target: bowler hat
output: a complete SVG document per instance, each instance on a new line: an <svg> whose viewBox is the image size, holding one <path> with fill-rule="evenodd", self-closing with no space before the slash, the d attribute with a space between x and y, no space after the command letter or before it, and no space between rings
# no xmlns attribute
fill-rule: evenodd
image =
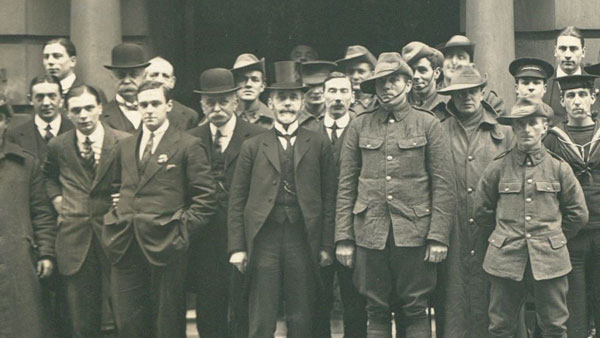
<svg viewBox="0 0 600 338"><path fill-rule="evenodd" d="M324 83L326 79L333 70L337 67L336 63L328 61L308 61L308 62L302 62L301 73L302 80L305 85L316 85Z"/></svg>
<svg viewBox="0 0 600 338"><path fill-rule="evenodd" d="M146 57L144 50L140 45L132 43L121 43L113 48L111 54L111 65L105 65L105 68L110 69L120 69L143 68L147 67L150 63Z"/></svg>
<svg viewBox="0 0 600 338"><path fill-rule="evenodd" d="M413 71L404 60L398 52L386 52L380 54L373 75L368 79L364 81L360 84L362 93L375 94L375 83L376 79L380 78L396 73L404 74L410 78L413 76Z"/></svg>
<svg viewBox="0 0 600 338"><path fill-rule="evenodd" d="M578 75L573 75L561 77L557 78L561 91L572 89L583 88L588 88L593 89L595 84L595 79L599 77L595 75L583 74Z"/></svg>
<svg viewBox="0 0 600 338"><path fill-rule="evenodd" d="M449 95L452 93L450 92L466 89L485 86L487 83L487 74L482 75L480 71L476 68L474 64L467 65L459 65L455 70L455 72L451 79L450 84L444 88L438 90L438 93L444 95Z"/></svg>
<svg viewBox="0 0 600 338"><path fill-rule="evenodd" d="M245 53L238 56L234 63L233 68L230 70L235 74L244 71L256 70L260 71L265 75L265 59L264 57L259 60L254 54Z"/></svg>
<svg viewBox="0 0 600 338"><path fill-rule="evenodd" d="M518 78L527 77L538 78L546 80L554 74L554 67L549 63L543 60L535 58L526 57L517 59L511 62L509 66L509 71L513 77Z"/></svg>
<svg viewBox="0 0 600 338"><path fill-rule="evenodd" d="M346 53L344 58L336 61L339 66L343 66L349 63L359 61L366 62L370 64L374 67L377 62L377 60L373 54L365 47L360 45L355 45L347 47Z"/></svg>
<svg viewBox="0 0 600 338"><path fill-rule="evenodd" d="M498 117L497 120L500 124L507 125L511 125L514 120L531 116L536 116L545 117L549 119L554 115L552 108L540 100L539 99L523 98L519 98L512 108L508 114Z"/></svg>
<svg viewBox="0 0 600 338"><path fill-rule="evenodd" d="M431 63L433 68L441 66L444 58L442 53L438 50L418 41L414 41L409 43L402 48L402 56L405 61L410 65L417 62L419 60L424 57L433 56L435 61Z"/></svg>
<svg viewBox="0 0 600 338"><path fill-rule="evenodd" d="M292 89L306 90L307 88L302 82L300 69L301 65L300 63L293 61L280 61L274 63L274 80L270 86L266 89L273 90L294 90Z"/></svg>
<svg viewBox="0 0 600 338"><path fill-rule="evenodd" d="M454 35L442 46L439 49L445 56L449 50L456 49L463 49L469 54L471 58L471 63L473 60L475 43L471 42L471 41L468 37L461 35Z"/></svg>
<svg viewBox="0 0 600 338"><path fill-rule="evenodd" d="M227 69L221 68L213 68L203 71L200 77L200 89L193 90L195 93L204 94L220 94L233 92L239 89L239 87L235 85L234 77L231 71Z"/></svg>

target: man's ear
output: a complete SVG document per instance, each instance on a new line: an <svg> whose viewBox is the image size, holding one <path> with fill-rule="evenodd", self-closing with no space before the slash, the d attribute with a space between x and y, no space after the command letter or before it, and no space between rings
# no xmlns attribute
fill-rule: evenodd
<svg viewBox="0 0 600 338"><path fill-rule="evenodd" d="M585 47L582 47L582 58L585 58L585 54L586 50Z"/></svg>
<svg viewBox="0 0 600 338"><path fill-rule="evenodd" d="M566 108L566 104L564 98L564 96L561 92L560 103L563 108Z"/></svg>
<svg viewBox="0 0 600 338"><path fill-rule="evenodd" d="M433 80L436 84L441 75L441 69L440 67L436 67L433 72Z"/></svg>
<svg viewBox="0 0 600 338"><path fill-rule="evenodd" d="M555 43L554 48L554 57L557 58L558 58L557 51L557 47Z"/></svg>
<svg viewBox="0 0 600 338"><path fill-rule="evenodd" d="M176 82L176 77L173 73L172 78L172 86L174 89Z"/></svg>
<svg viewBox="0 0 600 338"><path fill-rule="evenodd" d="M547 91L547 84L545 81L543 88L543 95L545 95Z"/></svg>
<svg viewBox="0 0 600 338"><path fill-rule="evenodd" d="M172 112L171 111L173 107L173 103L171 99L169 99L166 104L167 104L168 108L167 109L168 112Z"/></svg>
<svg viewBox="0 0 600 338"><path fill-rule="evenodd" d="M70 59L73 64L73 67L74 69L77 63L77 56L71 56Z"/></svg>
<svg viewBox="0 0 600 338"><path fill-rule="evenodd" d="M266 82L264 81L263 80L260 87L260 91L258 92L263 93L266 87Z"/></svg>
<svg viewBox="0 0 600 338"><path fill-rule="evenodd" d="M272 98L269 96L267 103L268 106L270 110L274 110L274 106Z"/></svg>
<svg viewBox="0 0 600 338"><path fill-rule="evenodd" d="M519 93L518 88L518 83L515 83L515 92L517 95L518 97L518 91Z"/></svg>

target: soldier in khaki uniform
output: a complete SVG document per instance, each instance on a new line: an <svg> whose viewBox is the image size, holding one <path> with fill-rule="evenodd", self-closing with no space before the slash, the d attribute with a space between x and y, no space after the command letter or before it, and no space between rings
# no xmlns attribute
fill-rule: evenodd
<svg viewBox="0 0 600 338"><path fill-rule="evenodd" d="M372 76L375 65L377 61L373 54L366 48L358 45L348 47L344 58L336 61L337 65L351 78L355 99L351 107L355 114L359 115L365 112L370 112L375 109L377 102L376 98L374 94L364 93L361 89L360 84Z"/></svg>

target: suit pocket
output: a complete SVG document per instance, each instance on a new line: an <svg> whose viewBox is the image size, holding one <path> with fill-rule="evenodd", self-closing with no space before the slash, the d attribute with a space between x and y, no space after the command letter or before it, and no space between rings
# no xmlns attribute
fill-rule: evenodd
<svg viewBox="0 0 600 338"><path fill-rule="evenodd" d="M353 211L352 211L354 215L357 215L362 213L367 210L368 204L365 202L359 199L357 199L354 206Z"/></svg>
<svg viewBox="0 0 600 338"><path fill-rule="evenodd" d="M499 234L495 233L491 233L493 234L488 238L488 242L490 245L500 249L501 248L503 247L506 240L506 236Z"/></svg>
<svg viewBox="0 0 600 338"><path fill-rule="evenodd" d="M567 244L567 240L564 234L562 233L548 237L548 239L552 248L555 249L555 250L565 246Z"/></svg>
<svg viewBox="0 0 600 338"><path fill-rule="evenodd" d="M520 182L500 182L498 186L498 190L499 194L517 194L521 192L522 188L522 183Z"/></svg>

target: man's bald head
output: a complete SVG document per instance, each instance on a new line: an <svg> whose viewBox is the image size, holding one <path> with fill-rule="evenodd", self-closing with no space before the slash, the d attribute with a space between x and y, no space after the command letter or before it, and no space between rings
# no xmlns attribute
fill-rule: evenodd
<svg viewBox="0 0 600 338"><path fill-rule="evenodd" d="M171 63L167 60L159 56L153 58L149 61L150 65L146 67L145 72L145 76L146 80L154 81L162 83L167 89L172 90L175 85L176 78L174 74L174 69Z"/></svg>

